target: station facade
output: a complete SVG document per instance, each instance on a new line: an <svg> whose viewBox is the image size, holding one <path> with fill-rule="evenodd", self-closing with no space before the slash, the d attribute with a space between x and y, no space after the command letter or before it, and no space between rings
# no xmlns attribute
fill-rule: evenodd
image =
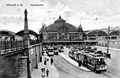
<svg viewBox="0 0 120 78"><path fill-rule="evenodd" d="M63 19L62 18L60 15L59 18L55 21L54 22L54 23L48 26L47 27L44 23L43 25L40 31L40 32L42 35L42 37L43 41L41 42L46 43L75 43L82 42L84 40L83 35L84 37L84 32L80 23L79 27L74 26L68 23Z"/></svg>

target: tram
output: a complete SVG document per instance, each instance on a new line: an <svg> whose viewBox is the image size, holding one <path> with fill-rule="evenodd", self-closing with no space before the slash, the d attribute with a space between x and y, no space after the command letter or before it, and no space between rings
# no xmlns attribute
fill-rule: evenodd
<svg viewBox="0 0 120 78"><path fill-rule="evenodd" d="M69 57L73 59L79 63L80 61L81 63L81 65L89 69L94 72L98 73L99 72L106 71L107 63L106 65L105 60L106 58L101 54L93 52L85 51L81 50L83 51L77 51L73 50L75 51L70 51L69 53Z"/></svg>
<svg viewBox="0 0 120 78"><path fill-rule="evenodd" d="M54 51L52 47L51 47L49 48L48 49L48 56L53 56L54 55Z"/></svg>

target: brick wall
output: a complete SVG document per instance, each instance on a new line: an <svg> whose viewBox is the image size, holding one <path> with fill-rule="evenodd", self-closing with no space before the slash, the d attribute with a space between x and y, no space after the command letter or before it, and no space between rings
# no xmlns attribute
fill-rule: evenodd
<svg viewBox="0 0 120 78"><path fill-rule="evenodd" d="M26 66L27 67L26 61L27 60L20 57L21 58L16 58L6 57L4 58L0 58L0 78L27 78L25 76L27 72Z"/></svg>

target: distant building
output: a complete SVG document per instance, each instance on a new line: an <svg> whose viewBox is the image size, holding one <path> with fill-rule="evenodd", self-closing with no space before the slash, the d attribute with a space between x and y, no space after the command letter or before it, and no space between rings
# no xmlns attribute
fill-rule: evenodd
<svg viewBox="0 0 120 78"><path fill-rule="evenodd" d="M115 28L108 30L106 27L105 29L93 30L85 31L86 36L87 40L96 40L97 41L97 45L107 47L109 45L111 47L116 48L120 48L119 46L120 44L120 28ZM109 35L108 33L109 31ZM109 39L109 43L108 41Z"/></svg>
<svg viewBox="0 0 120 78"><path fill-rule="evenodd" d="M83 38L84 32L80 23L80 26L78 28L68 23L63 19L62 19L60 15L59 18L52 24L48 26L47 27L44 23L42 26L41 30L39 31L42 35L42 37L43 41L41 42L46 43L78 43L83 41L84 39Z"/></svg>

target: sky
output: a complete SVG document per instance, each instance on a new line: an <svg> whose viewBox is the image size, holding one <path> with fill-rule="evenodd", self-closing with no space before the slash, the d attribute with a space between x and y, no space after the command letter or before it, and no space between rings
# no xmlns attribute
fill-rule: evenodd
<svg viewBox="0 0 120 78"><path fill-rule="evenodd" d="M120 27L120 0L0 0L0 30L11 30L9 31L17 32L23 29L24 27L24 12L25 8L27 9L28 13L28 21L29 29L31 29L38 33L41 27L42 27L42 23L45 23L47 27L48 26L53 23L57 18L58 20L58 18L60 14L62 18L66 20L66 22L70 23L75 26L77 27L81 24L83 28L83 30L99 29L103 28L107 28L108 26L115 27L117 26ZM40 6L32 6L36 4ZM14 6L12 5L17 4Z"/></svg>

